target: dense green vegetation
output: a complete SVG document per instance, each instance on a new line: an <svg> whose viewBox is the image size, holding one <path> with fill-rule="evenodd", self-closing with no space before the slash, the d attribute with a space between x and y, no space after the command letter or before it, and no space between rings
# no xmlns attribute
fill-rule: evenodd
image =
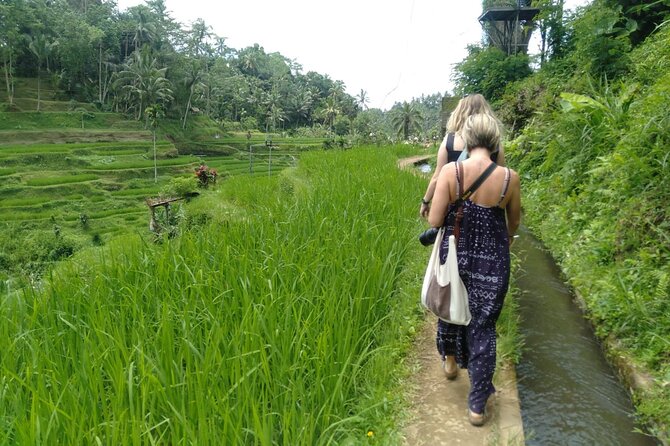
<svg viewBox="0 0 670 446"><path fill-rule="evenodd" d="M497 111L509 128L511 142L507 148L508 160L521 174L526 222L543 240L559 262L568 279L584 302L588 314L613 358L623 357L653 377L650 388L635 390L634 396L642 421L650 423L652 431L666 441L670 438L670 252L669 162L670 121L666 105L670 99L670 5L666 2L596 0L570 18L560 12L562 1L535 2L544 7L540 27L548 41L539 70L524 79L505 85L494 85ZM471 69L479 67L480 60L471 55L461 66L461 88L466 90L487 81L486 73ZM468 83L467 73L481 73L477 84Z"/></svg>
<svg viewBox="0 0 670 446"><path fill-rule="evenodd" d="M0 111L63 111L61 101L67 101L67 107L85 123L89 112L120 112L147 124L146 110L159 110L184 129L195 116L205 116L228 130L283 131L300 134L305 128L319 137L330 135L371 142L410 137L393 126L392 119L397 115L403 115L403 106L416 108L421 114L415 118L411 136L426 139L439 137L441 92L417 98L405 104L395 104L390 113L368 108L370 98L364 89L354 96L347 93L343 82L313 71L304 73L299 62L277 53L267 53L260 44L240 49L229 47L224 37L217 36L201 18L187 27L170 18L164 0L152 0L124 11L118 11L114 2L99 0L52 0L48 1L0 0L0 60L4 86L0 90ZM29 84L30 95L21 94L27 89L22 78L35 78L39 81Z"/></svg>
<svg viewBox="0 0 670 446"><path fill-rule="evenodd" d="M379 442L397 442L397 420L403 393L398 391L404 373L401 358L423 313L416 297L427 251L415 241L421 227L414 208L406 205L425 184L425 179L397 169L395 152L387 148L306 153L297 168L272 177L235 176L186 207L192 218L190 228L179 237L156 245L131 234L96 250L85 251L54 269L42 290L32 288L4 297L0 309L1 350L0 371L4 385L0 405L0 444L72 443L135 444L323 444L365 441L367 432L373 429Z"/></svg>

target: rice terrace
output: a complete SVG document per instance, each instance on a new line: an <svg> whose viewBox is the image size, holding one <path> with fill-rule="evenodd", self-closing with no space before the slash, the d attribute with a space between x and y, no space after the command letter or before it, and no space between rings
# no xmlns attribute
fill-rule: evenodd
<svg viewBox="0 0 670 446"><path fill-rule="evenodd" d="M670 246L669 189L670 7L667 2L601 0L568 2L551 0L475 2L477 18L468 21L482 36L445 75L444 89L377 108L364 88L351 95L344 81L302 67L299 61L256 44L235 49L215 26L200 19L185 23L172 16L173 0L122 1L96 0L0 0L0 445L520 445L571 444L670 445ZM523 215L518 238L511 238L511 281L495 331L495 395L489 398L482 427L472 421L467 398L471 389L468 369L450 377L436 350L436 318L421 305L420 294L430 250L417 239L430 226L419 210L432 203L423 195L447 145L449 121L465 98L479 95L490 102L493 127L502 129L503 160L520 178ZM275 21L289 29L298 19L280 16ZM418 22L423 5L411 5ZM455 8L459 18L473 4ZM531 36L542 42L533 54Z"/></svg>

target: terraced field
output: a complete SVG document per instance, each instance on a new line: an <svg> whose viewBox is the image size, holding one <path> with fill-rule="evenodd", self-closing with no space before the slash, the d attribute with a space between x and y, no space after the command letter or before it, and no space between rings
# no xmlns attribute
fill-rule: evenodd
<svg viewBox="0 0 670 446"><path fill-rule="evenodd" d="M123 115L90 111L90 107L71 110L75 104L52 100L51 111L22 111L0 112L0 250L0 279L19 272L42 270L45 264L92 243L100 244L117 234L129 231L148 231L149 210L145 203L147 198L169 193L170 185L179 177L193 179L192 186L196 188L195 170L202 162L218 170L220 182L230 175L274 175L286 167L295 165L301 151L322 147L322 140L298 140L273 137L272 147L266 146L264 134L257 133L250 135L225 133L207 118L195 116L192 120L192 128L175 139L167 133L175 123L165 120L165 128L159 130L154 165L153 134L143 128L143 123L126 119ZM30 96L36 94L27 79L18 85L16 102L23 109L34 97L21 97L22 93ZM42 98L52 97L56 94L43 89ZM51 247L49 252L40 252L44 246Z"/></svg>

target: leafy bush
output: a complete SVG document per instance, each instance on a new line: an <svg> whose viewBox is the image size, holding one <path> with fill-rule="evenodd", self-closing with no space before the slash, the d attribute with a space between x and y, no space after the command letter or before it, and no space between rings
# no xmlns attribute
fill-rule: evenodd
<svg viewBox="0 0 670 446"><path fill-rule="evenodd" d="M611 7L602 1L596 1L579 16L574 22L574 50L570 56L575 66L584 67L583 71L598 79L603 78L612 80L626 73L630 64L628 54L631 48L629 35L635 28L634 23L624 20L622 14L622 7L618 5Z"/></svg>
<svg viewBox="0 0 670 446"><path fill-rule="evenodd" d="M216 184L218 174L216 170L205 165L206 164L202 164L195 169L195 175L198 181L198 187L206 188L210 185Z"/></svg>
<svg viewBox="0 0 670 446"><path fill-rule="evenodd" d="M200 182L199 177L195 178L190 176L188 177L176 177L171 179L168 185L163 188L162 193L167 196L176 196L183 197L188 196L195 192L198 187Z"/></svg>
<svg viewBox="0 0 670 446"><path fill-rule="evenodd" d="M494 102L501 98L507 84L524 78L531 74L528 55L521 53L509 56L499 49L494 47L484 47L477 45L468 45L468 56L455 66L453 77L456 85L456 93L463 94L481 93L490 101Z"/></svg>

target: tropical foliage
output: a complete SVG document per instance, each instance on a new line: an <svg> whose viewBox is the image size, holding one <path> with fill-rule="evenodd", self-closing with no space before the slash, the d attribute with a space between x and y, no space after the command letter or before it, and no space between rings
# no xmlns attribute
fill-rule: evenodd
<svg viewBox="0 0 670 446"><path fill-rule="evenodd" d="M184 130L194 115L203 115L225 126L248 130L297 132L306 127L364 140L397 138L391 122L391 113L381 113L381 119L369 109L370 97L364 89L354 96L347 94L344 83L313 71L304 73L301 65L277 52L268 54L259 43L240 49L229 47L224 37L218 36L201 18L184 28L167 14L165 0L149 0L145 4L118 11L113 2L62 0L41 1L15 0L0 0L0 70L4 81L0 99L10 111L42 110L43 106L42 82L50 85L48 100L72 100L95 103L97 110L122 112L142 121L146 106L161 104L168 118L179 119ZM37 102L18 104L14 101L17 79L35 76L38 80ZM423 140L433 133L434 122L421 122ZM429 106L420 97L411 103ZM439 114L439 105L431 114ZM358 115L364 116L354 125Z"/></svg>
<svg viewBox="0 0 670 446"><path fill-rule="evenodd" d="M660 2L634 5L597 0L564 23L566 31L565 52L549 52L542 68L530 77L506 86L498 107L501 116L516 136L507 150L509 162L522 174L526 221L547 244L585 304L598 333L606 342L613 357L625 356L653 376L653 384L647 389L636 389L635 398L642 418L653 426L654 433L664 439L670 438L670 393L666 384L670 379L670 325L668 299L670 292L670 210L668 193L670 173L667 150L670 140L670 125L665 105L670 99L670 78L667 74L670 66L670 8L658 9ZM666 23L652 32L642 10L650 10L650 23Z"/></svg>

